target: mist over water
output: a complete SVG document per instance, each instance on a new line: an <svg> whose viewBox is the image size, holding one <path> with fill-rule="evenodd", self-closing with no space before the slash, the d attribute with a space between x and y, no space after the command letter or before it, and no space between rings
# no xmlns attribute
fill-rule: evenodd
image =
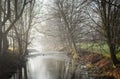
<svg viewBox="0 0 120 79"><path fill-rule="evenodd" d="M29 58L28 61L28 79L59 79L59 75L62 74L60 72L64 62L65 58L62 58L65 56L61 55L57 54L59 55L52 55L40 56L32 58Z"/></svg>
<svg viewBox="0 0 120 79"><path fill-rule="evenodd" d="M54 49L47 50L50 48L48 47L52 47L50 43L48 42L50 42L47 38L47 43L45 40L44 35L38 33L33 31L31 37L31 38L35 38L32 40L32 44L29 48L30 51L30 49L33 51L29 52L29 55L41 54L42 55L33 56L32 58L32 56L28 58L28 63L27 61L28 69L28 79L61 79L59 78L62 71L61 72L62 68L62 65L63 67L66 60L68 57L62 52L54 51Z"/></svg>

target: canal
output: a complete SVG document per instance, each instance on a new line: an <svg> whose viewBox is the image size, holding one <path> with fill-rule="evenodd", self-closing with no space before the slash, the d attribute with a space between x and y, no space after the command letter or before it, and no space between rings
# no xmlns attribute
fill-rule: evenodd
<svg viewBox="0 0 120 79"><path fill-rule="evenodd" d="M94 79L93 77L89 77L87 73L86 75L87 71L76 72L77 70L77 68L74 72L74 65L73 67L74 62L71 61L70 57L69 57L63 52L54 51L50 51L48 52L35 52L31 53L29 57L28 58L27 67L28 67L27 71L28 69L28 79L72 79L70 78L79 79ZM72 77L74 73L75 73L74 77ZM80 69L79 67L78 71Z"/></svg>
<svg viewBox="0 0 120 79"><path fill-rule="evenodd" d="M28 64L28 70L27 68L28 72L28 79L61 79L61 78L63 79L64 77L65 65L69 59L66 55L61 52L57 52L53 51L55 52L42 52L42 54L39 53L41 52L36 52L32 53L32 54L28 59L27 66ZM41 55L37 56L33 56L36 54L37 54L37 53Z"/></svg>
<svg viewBox="0 0 120 79"><path fill-rule="evenodd" d="M85 69L85 65L80 64L80 62L76 67L76 63L75 62L71 60L71 58L67 56L64 52L52 51L42 51L44 52L40 51L42 52L38 51L33 51L32 53L31 51L27 57L27 61L28 60L26 63L27 67L27 78L30 79L110 79L108 78L98 77L90 76L90 74L88 74L88 70ZM24 75L24 69L22 73L23 74L22 77L22 79L26 79ZM17 76L15 77L10 78L12 79L20 79ZM19 75L19 73L14 74L17 75Z"/></svg>

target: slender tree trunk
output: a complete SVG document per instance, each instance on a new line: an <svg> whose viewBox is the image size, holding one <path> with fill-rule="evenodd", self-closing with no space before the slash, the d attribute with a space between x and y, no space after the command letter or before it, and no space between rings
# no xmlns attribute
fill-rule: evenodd
<svg viewBox="0 0 120 79"><path fill-rule="evenodd" d="M71 37L72 41L74 50L75 48L75 53L78 54L78 52L76 44L74 39L72 38Z"/></svg>
<svg viewBox="0 0 120 79"><path fill-rule="evenodd" d="M0 30L0 55L2 52L2 32Z"/></svg>
<svg viewBox="0 0 120 79"><path fill-rule="evenodd" d="M20 67L19 70L19 79L22 79L22 67Z"/></svg>
<svg viewBox="0 0 120 79"><path fill-rule="evenodd" d="M27 71L27 67L25 63L24 69L24 73L25 79L28 79Z"/></svg>
<svg viewBox="0 0 120 79"><path fill-rule="evenodd" d="M9 45L8 39L7 38L7 34L3 34L3 39L2 37L3 43L3 51L4 53L7 52Z"/></svg>
<svg viewBox="0 0 120 79"><path fill-rule="evenodd" d="M1 49L2 51L2 32L1 19L1 15L2 17L1 12L2 12L1 9L1 0L0 1L0 55L2 53Z"/></svg>
<svg viewBox="0 0 120 79"><path fill-rule="evenodd" d="M120 62L117 58L114 46L112 44L108 47L110 48L110 52L111 58L113 62L113 64L117 67L120 63Z"/></svg>

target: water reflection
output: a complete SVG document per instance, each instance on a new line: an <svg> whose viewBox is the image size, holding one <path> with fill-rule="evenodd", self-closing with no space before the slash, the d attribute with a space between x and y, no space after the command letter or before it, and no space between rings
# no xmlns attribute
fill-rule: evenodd
<svg viewBox="0 0 120 79"><path fill-rule="evenodd" d="M40 56L32 58L29 58L28 61L28 79L60 79L60 74L62 71L61 70L61 66L63 66L65 60L63 55L53 55L47 56L49 55L45 56L47 55L43 56Z"/></svg>
<svg viewBox="0 0 120 79"><path fill-rule="evenodd" d="M74 65L73 67L74 63L72 62L71 62L70 58L65 55L64 53L56 52L56 53L52 51L52 52L50 51L47 55L47 51L44 56L42 55L33 57L29 57L28 60L28 64L27 62L28 68L28 79L95 79L92 77L88 76L88 72L83 70L78 71L80 70L79 69L75 71L73 71ZM37 53L36 51L35 53ZM42 52L41 54L43 54ZM74 73L74 77L73 75Z"/></svg>

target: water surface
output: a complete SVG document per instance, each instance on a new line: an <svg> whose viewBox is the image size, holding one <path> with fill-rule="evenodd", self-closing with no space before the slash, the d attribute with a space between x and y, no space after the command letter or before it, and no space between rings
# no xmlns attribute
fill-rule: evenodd
<svg viewBox="0 0 120 79"><path fill-rule="evenodd" d="M60 79L61 78L61 74L64 70L64 66L66 59L67 61L66 57L67 59L66 55L60 52L56 52L55 54L55 52L51 52L51 55L50 53L48 54L45 53L44 55L43 52L40 56L30 57L28 59L28 79Z"/></svg>

